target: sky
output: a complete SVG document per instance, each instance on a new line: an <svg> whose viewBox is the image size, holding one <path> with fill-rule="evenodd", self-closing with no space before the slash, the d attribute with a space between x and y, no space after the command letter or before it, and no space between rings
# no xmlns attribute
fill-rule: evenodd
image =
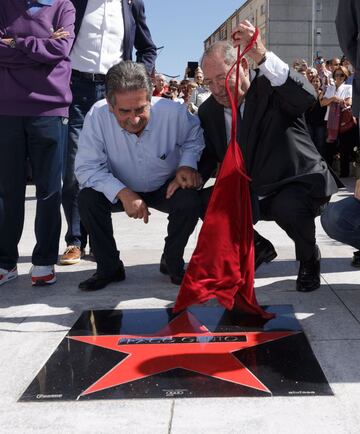
<svg viewBox="0 0 360 434"><path fill-rule="evenodd" d="M179 75L182 80L185 68L188 61L199 61L203 51L203 42L211 34L237 9L246 1L244 0L144 0L147 23L152 35L153 41L157 47L164 46L162 50L158 52L158 56L155 69L159 72L170 75Z"/></svg>

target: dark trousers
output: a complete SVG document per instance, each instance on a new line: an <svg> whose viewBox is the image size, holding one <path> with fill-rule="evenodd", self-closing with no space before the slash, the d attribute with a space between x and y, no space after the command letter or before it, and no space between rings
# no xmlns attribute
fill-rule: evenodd
<svg viewBox="0 0 360 434"><path fill-rule="evenodd" d="M18 261L18 244L20 240L23 228L27 164L27 157L29 157L32 173L33 181L36 187L36 200L37 198L35 225L36 244L32 254L32 264L37 265L51 265L57 262L61 222L60 208L61 200L61 179L64 148L67 132L67 120L59 116L41 117L4 116L0 115L0 147L1 151L0 166L0 268L12 269Z"/></svg>
<svg viewBox="0 0 360 434"><path fill-rule="evenodd" d="M350 163L353 152L353 147L358 146L359 140L358 136L359 132L357 127L354 128L347 132L339 135L339 142L340 164L340 177L348 177L350 170Z"/></svg>
<svg viewBox="0 0 360 434"><path fill-rule="evenodd" d="M170 273L178 276L184 265L183 256L187 242L197 223L200 211L200 204L198 192L194 190L177 190L169 200L165 198L168 182L159 189L150 193L138 193L148 206L168 214L167 235L165 239L164 254ZM79 199L79 208L82 221L90 237L93 252L97 262L97 271L99 275L106 276L112 274L119 266L119 255L113 234L111 212L125 211L120 201L113 205L104 195L90 188L80 190Z"/></svg>
<svg viewBox="0 0 360 434"><path fill-rule="evenodd" d="M319 213L320 208L327 200L327 198L316 199L310 196L308 188L304 185L297 183L293 183L285 186L275 194L258 201L253 201L253 218L255 223L259 220L274 221L280 226L295 243L296 256L297 260L305 261L311 258L314 253L316 240L315 235L315 218ZM204 209L208 200L209 200L211 188L208 188L201 191L202 201L202 209Z"/></svg>
<svg viewBox="0 0 360 434"><path fill-rule="evenodd" d="M285 186L275 194L259 201L260 215L260 220L274 221L280 226L295 243L296 260L305 261L310 260L315 251L316 238L315 229L315 218L319 213L321 206L327 202L328 198L323 198L319 199L311 197L308 189L305 185L294 183Z"/></svg>
<svg viewBox="0 0 360 434"><path fill-rule="evenodd" d="M69 129L66 161L64 170L65 172L62 193L62 203L67 223L67 231L65 237L66 245L75 245L81 248L85 248L87 241L87 233L80 220L78 204L79 185L74 173L74 168L75 158L77 151L79 138L84 122L85 116L95 102L99 101L105 97L105 84L93 82L88 79L76 76L72 76L71 83L71 88L73 96L73 101L69 111Z"/></svg>

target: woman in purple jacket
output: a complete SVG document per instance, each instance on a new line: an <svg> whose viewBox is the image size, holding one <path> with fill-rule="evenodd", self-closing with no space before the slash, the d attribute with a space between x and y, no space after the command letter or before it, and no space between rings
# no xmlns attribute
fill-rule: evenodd
<svg viewBox="0 0 360 434"><path fill-rule="evenodd" d="M71 70L69 56L74 37L75 10L70 0L1 0L0 5L0 166L0 285L17 277L18 245L23 230L26 177L26 161L29 157L36 190L37 203L35 225L36 244L32 254L32 262L31 277L33 285L44 285L54 283L56 279L54 265L57 261L59 240L61 227L60 207L61 199L61 176L67 128L68 108L71 102L71 95L69 83Z"/></svg>

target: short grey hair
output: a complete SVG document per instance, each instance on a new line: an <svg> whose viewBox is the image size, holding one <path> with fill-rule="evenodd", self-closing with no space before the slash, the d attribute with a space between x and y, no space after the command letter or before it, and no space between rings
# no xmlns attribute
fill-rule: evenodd
<svg viewBox="0 0 360 434"><path fill-rule="evenodd" d="M214 44L205 50L203 54L200 63L202 69L205 58L213 56L220 53L224 59L225 63L230 66L231 66L236 62L237 58L237 51L232 45L229 41L219 41Z"/></svg>
<svg viewBox="0 0 360 434"><path fill-rule="evenodd" d="M148 101L150 102L153 91L153 87L152 82L143 64L133 62L128 60L129 61L122 61L110 68L105 78L105 90L107 99L111 106L115 106L116 102L115 98L115 94L139 90L145 90Z"/></svg>

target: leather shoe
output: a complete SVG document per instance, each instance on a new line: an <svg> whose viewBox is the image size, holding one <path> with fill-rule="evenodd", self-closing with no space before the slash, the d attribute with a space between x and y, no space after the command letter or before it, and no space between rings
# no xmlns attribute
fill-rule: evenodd
<svg viewBox="0 0 360 434"><path fill-rule="evenodd" d="M277 257L277 253L272 243L257 233L254 239L255 255L255 271L263 262L268 263Z"/></svg>
<svg viewBox="0 0 360 434"><path fill-rule="evenodd" d="M360 251L356 251L355 253L354 251L353 258L351 264L351 265L355 267L360 268Z"/></svg>
<svg viewBox="0 0 360 434"><path fill-rule="evenodd" d="M320 264L321 256L320 251L317 245L315 247L315 252L313 256L310 260L306 261L300 261L300 265L297 279L296 286L297 291L304 292L310 292L315 290L320 287Z"/></svg>
<svg viewBox="0 0 360 434"><path fill-rule="evenodd" d="M169 269L165 259L164 254L161 256L160 265L160 271L162 274L169 275L171 283L175 284L176 285L180 285L182 282L183 277L185 273L184 269L183 269L177 274L171 274L169 271Z"/></svg>
<svg viewBox="0 0 360 434"><path fill-rule="evenodd" d="M99 290L103 288L109 284L113 282L117 282L125 280L125 271L124 266L121 260L118 268L112 275L106 276L99 276L97 272L92 275L91 277L84 281L79 284L79 288L83 291L94 291Z"/></svg>

